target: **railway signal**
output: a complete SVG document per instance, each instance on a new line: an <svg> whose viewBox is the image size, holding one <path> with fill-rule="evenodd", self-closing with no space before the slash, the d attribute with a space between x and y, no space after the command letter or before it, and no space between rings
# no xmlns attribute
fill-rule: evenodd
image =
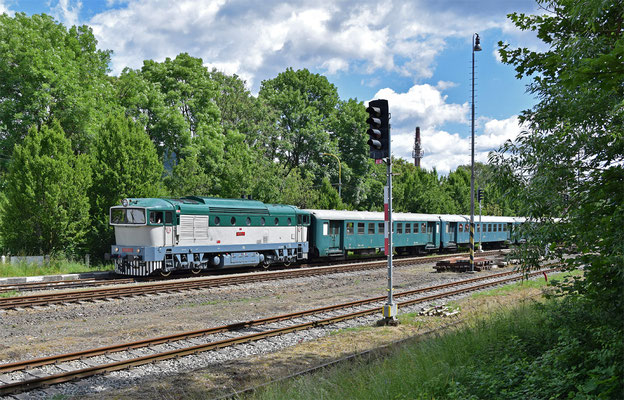
<svg viewBox="0 0 624 400"><path fill-rule="evenodd" d="M365 109L369 115L366 122L369 126L367 133L369 135L369 139L367 143L370 147L369 157L375 159L389 158L390 127L389 122L390 117L388 105L388 101L383 99L369 101L369 106Z"/></svg>

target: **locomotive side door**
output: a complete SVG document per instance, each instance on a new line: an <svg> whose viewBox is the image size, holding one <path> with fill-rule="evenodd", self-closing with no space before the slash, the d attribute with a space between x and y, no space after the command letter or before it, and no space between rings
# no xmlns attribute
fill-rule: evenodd
<svg viewBox="0 0 624 400"><path fill-rule="evenodd" d="M164 232L165 237L164 244L166 246L173 246L175 242L174 243L175 237L175 226L173 218L173 211L165 211L165 218L164 225L165 223Z"/></svg>

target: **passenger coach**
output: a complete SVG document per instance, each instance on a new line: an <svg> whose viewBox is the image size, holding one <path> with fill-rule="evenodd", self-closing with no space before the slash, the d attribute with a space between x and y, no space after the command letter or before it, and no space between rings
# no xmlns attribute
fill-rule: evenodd
<svg viewBox="0 0 624 400"><path fill-rule="evenodd" d="M371 254L384 250L384 213L378 212L325 210L304 210L313 214L310 239L310 247L313 257L332 257L343 258L350 252L357 254ZM438 232L440 227L440 218L435 215L404 213L394 213L393 218L393 247L398 253L407 254L415 254L438 249L440 245Z"/></svg>

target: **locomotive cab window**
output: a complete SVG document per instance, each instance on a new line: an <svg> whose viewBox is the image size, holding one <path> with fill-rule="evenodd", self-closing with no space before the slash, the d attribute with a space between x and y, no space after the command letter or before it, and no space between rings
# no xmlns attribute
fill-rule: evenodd
<svg viewBox="0 0 624 400"><path fill-rule="evenodd" d="M287 223L289 226L292 225L292 220L289 216L287 219Z"/></svg>
<svg viewBox="0 0 624 400"><path fill-rule="evenodd" d="M274 220L274 224L277 225L279 224L279 219L276 217Z"/></svg>
<svg viewBox="0 0 624 400"><path fill-rule="evenodd" d="M163 222L163 212L161 211L150 211L149 214L149 221L150 225L161 225Z"/></svg>
<svg viewBox="0 0 624 400"><path fill-rule="evenodd" d="M165 224L173 224L173 213L170 211L166 211L165 214Z"/></svg>
<svg viewBox="0 0 624 400"><path fill-rule="evenodd" d="M236 225L236 217L231 217L231 221L230 219L231 225Z"/></svg>
<svg viewBox="0 0 624 400"><path fill-rule="evenodd" d="M142 225L146 224L145 210L136 208L111 208L110 223L113 224L133 224Z"/></svg>

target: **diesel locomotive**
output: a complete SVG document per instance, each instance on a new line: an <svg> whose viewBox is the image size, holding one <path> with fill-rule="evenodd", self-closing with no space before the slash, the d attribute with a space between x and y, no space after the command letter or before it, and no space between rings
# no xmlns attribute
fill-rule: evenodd
<svg viewBox="0 0 624 400"><path fill-rule="evenodd" d="M145 198L124 199L121 206L110 207L110 224L114 227L115 239L110 256L114 260L116 273L123 275L142 276L157 274L167 276L173 271L190 271L196 274L206 270L240 266L269 266L274 263L287 264L313 258L344 258L349 254L366 254L384 251L384 215L380 212L325 210L306 210L287 205L266 204L256 200L211 198L190 196L177 199ZM393 248L397 253L414 254L453 249L469 242L469 217L461 215L438 215L403 213L393 213ZM502 246L510 242L513 226L523 222L522 218L482 216L482 224L475 223L475 241L480 241L487 246Z"/></svg>

